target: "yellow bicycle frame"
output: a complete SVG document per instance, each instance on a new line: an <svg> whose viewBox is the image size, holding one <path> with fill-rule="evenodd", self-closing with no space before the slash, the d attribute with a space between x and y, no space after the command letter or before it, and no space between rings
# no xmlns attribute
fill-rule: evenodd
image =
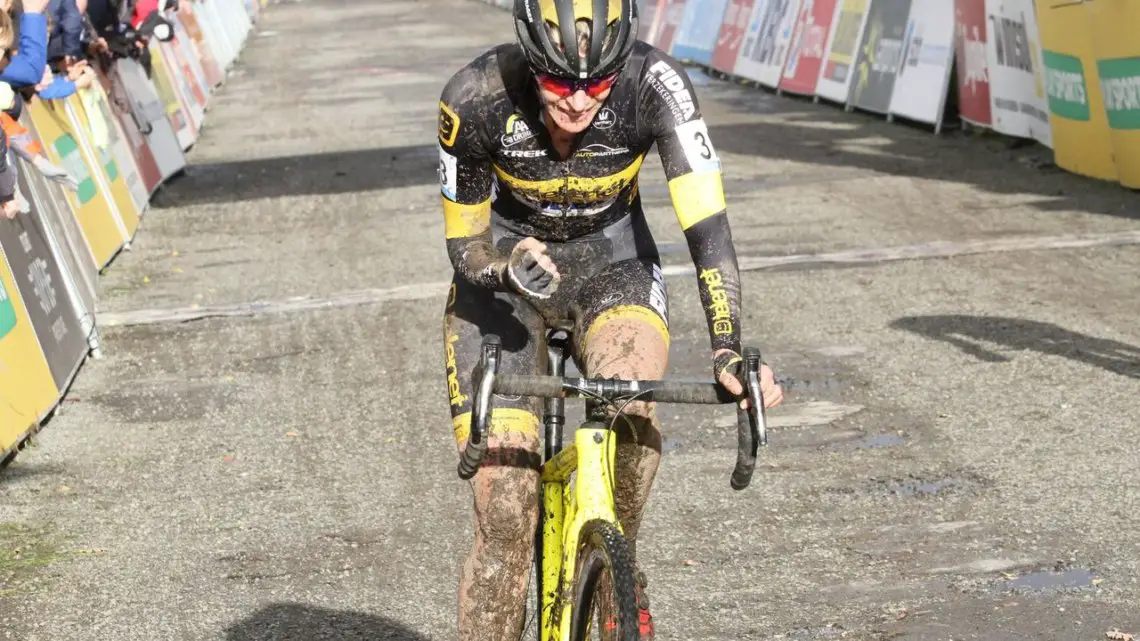
<svg viewBox="0 0 1140 641"><path fill-rule="evenodd" d="M574 577L581 529L588 521L601 520L612 523L621 531L614 509L614 457L616 453L616 434L601 423L587 422L575 431L574 444L560 451L544 464L541 476L544 508L543 523L541 628L544 641L569 641L573 600L569 595ZM570 476L576 471L573 487ZM555 612L556 604L561 606L560 612Z"/></svg>

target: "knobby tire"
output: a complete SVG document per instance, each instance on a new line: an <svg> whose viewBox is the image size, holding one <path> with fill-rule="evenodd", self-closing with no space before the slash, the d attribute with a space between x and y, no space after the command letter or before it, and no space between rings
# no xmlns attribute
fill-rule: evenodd
<svg viewBox="0 0 1140 641"><path fill-rule="evenodd" d="M639 620L635 589L635 577L633 563L627 542L614 524L596 520L585 524L579 537L580 545L574 580L573 596L574 606L571 615L571 641L588 641L589 623L599 609L596 600L602 579L607 577L612 588L608 591L613 600L610 610L616 615L617 627L615 641L639 641Z"/></svg>

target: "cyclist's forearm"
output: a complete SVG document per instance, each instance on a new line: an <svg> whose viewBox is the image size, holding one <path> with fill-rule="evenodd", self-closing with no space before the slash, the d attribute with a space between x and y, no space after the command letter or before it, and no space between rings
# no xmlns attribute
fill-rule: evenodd
<svg viewBox="0 0 1140 641"><path fill-rule="evenodd" d="M700 297L705 314L713 350L728 349L739 354L741 350L740 323L741 293L738 263L732 240L727 213L723 211L686 228L685 234L696 269Z"/></svg>
<svg viewBox="0 0 1140 641"><path fill-rule="evenodd" d="M466 280L473 284L493 290L506 291L504 274L508 261L493 247L489 230L478 236L447 239L447 250L454 269Z"/></svg>

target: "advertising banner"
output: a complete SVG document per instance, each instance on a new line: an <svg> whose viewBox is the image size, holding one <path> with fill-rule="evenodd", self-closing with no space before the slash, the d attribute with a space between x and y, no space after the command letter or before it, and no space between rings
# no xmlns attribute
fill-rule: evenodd
<svg viewBox="0 0 1140 641"><path fill-rule="evenodd" d="M767 87L777 89L791 41L801 0L769 0L766 5L767 10L754 45L746 55L743 50L737 64L737 74L752 79Z"/></svg>
<svg viewBox="0 0 1140 641"><path fill-rule="evenodd" d="M79 221L74 213L61 185L47 178L39 171L18 158L16 162L25 180L21 185L26 185L30 191L25 196L40 214L40 220L46 222L56 255L60 256L71 282L77 290L76 309L93 310L96 299L98 268ZM36 130L26 109L18 120L20 124L36 136L37 140L45 139ZM37 154L46 153L41 143Z"/></svg>
<svg viewBox="0 0 1140 641"><path fill-rule="evenodd" d="M105 267L129 239L129 234L113 208L113 202L108 195L101 191L96 169L91 167L81 147L81 143L72 132L63 101L34 100L28 104L27 110L44 146L45 153L52 162L66 169L80 184L77 192L65 191L65 196L78 219L85 239L95 260L98 269Z"/></svg>
<svg viewBox="0 0 1140 641"><path fill-rule="evenodd" d="M189 78L196 92L195 96L197 101L204 111L208 104L212 85L206 77L205 72L193 43L192 39L179 18L180 12L170 12L171 23L175 30L175 36L172 43L178 52L181 64L188 72Z"/></svg>
<svg viewBox="0 0 1140 641"><path fill-rule="evenodd" d="M675 37L680 26L685 13L687 4L686 0L667 0L667 6L664 18L657 37L656 47L665 52L671 51ZM691 0L695 3L700 2L700 0Z"/></svg>
<svg viewBox="0 0 1140 641"><path fill-rule="evenodd" d="M888 114L896 78L903 62L903 52L911 0L873 0L856 61L855 76L848 100L850 105L870 112Z"/></svg>
<svg viewBox="0 0 1140 641"><path fill-rule="evenodd" d="M990 83L992 125L995 131L1008 135L1035 139L1052 148L1052 136L1045 92L1040 40L1033 0L986 0L987 24L987 66Z"/></svg>
<svg viewBox="0 0 1140 641"><path fill-rule="evenodd" d="M840 0L836 7L826 47L826 54L823 61L815 92L818 97L837 102L846 102L851 84L855 74L855 60L863 35L871 0Z"/></svg>
<svg viewBox="0 0 1140 641"><path fill-rule="evenodd" d="M178 11L175 15L187 33L198 58L209 87L214 88L221 84L224 79L222 71L208 42L205 41L206 36L198 22L196 15L191 11Z"/></svg>
<svg viewBox="0 0 1140 641"><path fill-rule="evenodd" d="M754 0L730 0L724 16L712 58L711 64L713 68L729 74L735 73L735 67L752 12Z"/></svg>
<svg viewBox="0 0 1140 641"><path fill-rule="evenodd" d="M142 115L134 111L135 107L119 74L117 66L111 65L99 71L97 75L107 97L107 103L119 125L119 129L132 156L144 191L148 198L163 180L143 130L149 130L149 124Z"/></svg>
<svg viewBox="0 0 1140 641"><path fill-rule="evenodd" d="M1132 0L1099 0L1086 6L1092 17L1095 36L1093 41L1105 110L1113 146L1118 179L1121 184L1132 189L1140 189L1140 38L1137 34L1137 27L1140 23L1140 4Z"/></svg>
<svg viewBox="0 0 1140 641"><path fill-rule="evenodd" d="M936 131L940 130L953 62L954 25L955 21L954 0L920 0L911 4L903 51L902 63L897 73L889 108L890 114L935 125Z"/></svg>
<svg viewBox="0 0 1140 641"><path fill-rule="evenodd" d="M638 39L642 40L650 44L656 45L656 37L666 12L666 0L642 0L639 4L639 18Z"/></svg>
<svg viewBox="0 0 1140 641"><path fill-rule="evenodd" d="M793 36L779 87L781 91L804 95L811 95L815 93L829 33L836 6L836 0L803 0L797 19Z"/></svg>
<svg viewBox="0 0 1140 641"><path fill-rule="evenodd" d="M191 117L183 105L182 99L171 80L171 73L161 49L153 40L149 46L151 52L152 68L153 73L151 79L163 103L166 115L173 126L179 143L180 149L184 152L190 148L196 139L197 133Z"/></svg>
<svg viewBox="0 0 1140 641"><path fill-rule="evenodd" d="M1071 172L1096 178L1116 181L1117 176L1098 70L1092 44L1092 22L1084 4L1057 4L1052 1L1038 0L1037 15L1040 32L1045 83L1052 128L1052 139L1056 165ZM1140 32L1134 31L1133 37L1140 37Z"/></svg>
<svg viewBox="0 0 1140 641"><path fill-rule="evenodd" d="M987 36L985 0L955 0L955 50L957 70L959 114L964 121L978 126L990 126L992 122L989 74L987 60Z"/></svg>
<svg viewBox="0 0 1140 641"><path fill-rule="evenodd" d="M184 168L186 161L174 128L174 123L167 116L167 106L159 95L140 64L130 59L118 59L115 64L117 70L130 98L133 112L144 119L147 129L143 130L159 171L161 180L165 180Z"/></svg>
<svg viewBox="0 0 1140 641"><path fill-rule="evenodd" d="M184 107L190 116L192 120L196 138L204 120L205 110L207 105L206 88L200 84L193 68L183 55L181 48L175 41L165 43L159 42L158 47L163 53L168 71Z"/></svg>
<svg viewBox="0 0 1140 641"><path fill-rule="evenodd" d="M120 212L132 236L137 229L138 218L148 206L149 194L141 178L137 164L118 123L113 115L101 85L95 83L89 88L80 90L75 101L70 103L76 124L85 130L106 172ZM133 214L135 222L133 227L128 222Z"/></svg>
<svg viewBox="0 0 1140 641"><path fill-rule="evenodd" d="M36 335L54 381L54 387L57 392L65 389L87 352L86 333L82 330L77 313L65 289L66 283L46 238L46 232L33 205L31 212L19 214L14 220L0 220L0 247L6 256L21 298L25 303L29 321ZM19 175L20 193L29 193L24 176ZM53 396L51 402L57 400L58 396Z"/></svg>
<svg viewBox="0 0 1140 641"><path fill-rule="evenodd" d="M206 4L202 2L194 2L191 7L199 25L206 35L206 39L215 60L223 73L230 68L236 55L231 48L226 35L220 31L219 26L215 23L212 13L206 9Z"/></svg>
<svg viewBox="0 0 1140 641"><path fill-rule="evenodd" d="M696 0L688 3L670 53L674 57L683 61L690 61L701 64L707 64L711 62L712 53L717 41L718 34L729 0Z"/></svg>
<svg viewBox="0 0 1140 641"><path fill-rule="evenodd" d="M0 248L0 454L16 445L29 430L33 429L55 402L58 392L15 282L4 251ZM0 228L12 222L0 219Z"/></svg>
<svg viewBox="0 0 1140 641"><path fill-rule="evenodd" d="M63 107L89 166L101 192L111 200L112 210L120 221L128 241L133 237L139 223L140 212L136 206L126 181L125 169L117 159L113 149L109 129L102 120L87 120L82 103L78 94L73 94L63 101ZM93 85L92 90L99 90Z"/></svg>

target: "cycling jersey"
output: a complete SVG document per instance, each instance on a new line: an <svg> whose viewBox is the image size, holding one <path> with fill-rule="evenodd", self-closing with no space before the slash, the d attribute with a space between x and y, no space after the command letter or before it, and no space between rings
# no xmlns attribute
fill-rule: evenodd
<svg viewBox="0 0 1140 641"><path fill-rule="evenodd" d="M727 348L740 353L739 313L740 293L738 267L725 208L719 161L700 111L693 86L683 68L673 58L643 42L638 42L604 104L564 160L555 152L546 126L537 84L517 44L501 44L475 59L452 76L442 93L439 108L439 169L448 253L458 275L473 284L504 292L510 289L502 274L506 256L496 247L491 234L492 220L513 235L532 236L549 243L565 242L599 232L632 215L641 216L637 174L649 150L655 143L666 174L672 204L689 246L694 264L713 349Z"/></svg>

